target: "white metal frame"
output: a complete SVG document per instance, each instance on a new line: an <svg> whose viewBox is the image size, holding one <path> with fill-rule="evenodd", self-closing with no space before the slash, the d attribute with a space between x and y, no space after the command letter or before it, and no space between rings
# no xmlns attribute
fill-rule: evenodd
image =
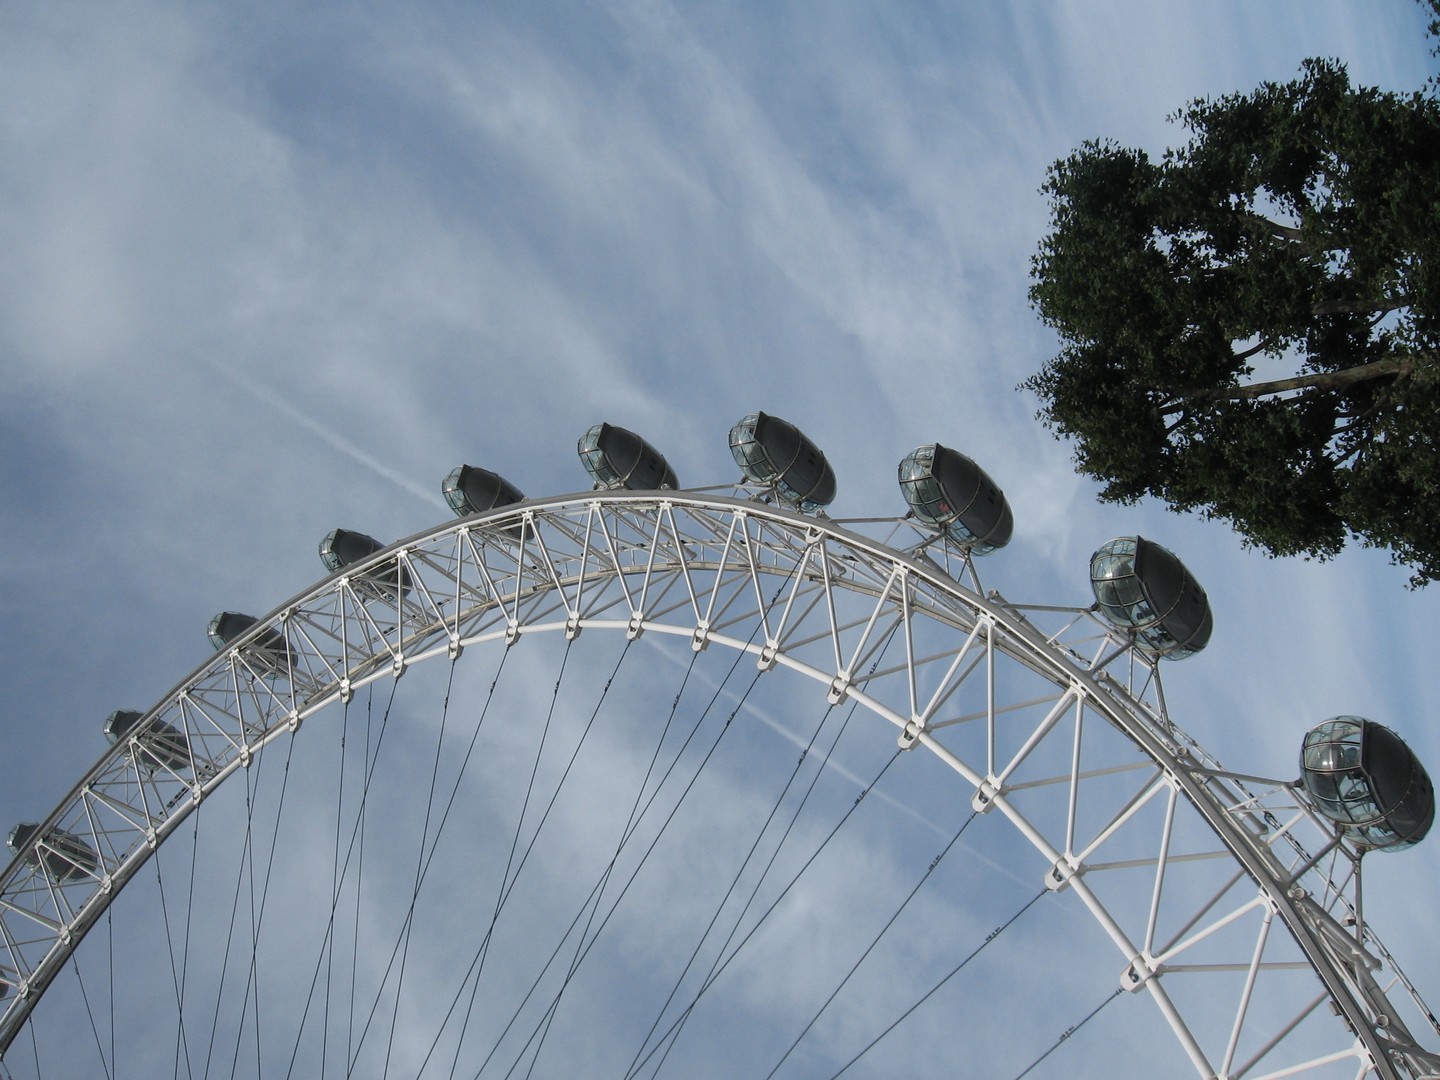
<svg viewBox="0 0 1440 1080"><path fill-rule="evenodd" d="M1075 895L1118 949L1121 986L1152 997L1201 1077L1279 1078L1350 1061L1356 1076L1419 1078L1440 1075L1440 1058L1417 1043L1410 1026L1440 1027L1362 919L1359 857L1309 805L1297 785L1229 772L1169 718L1155 665L1087 609L1017 604L962 583L932 560L921 534L904 551L847 527L748 499L712 493L619 491L536 500L441 526L402 541L298 595L196 670L145 714L127 741L110 749L42 824L32 847L60 829L82 839L99 856L96 873L61 881L31 852L21 852L0 879L0 1055L10 1045L38 998L118 891L193 808L267 744L370 681L399 675L414 662L533 633L599 630L680 635L696 650L718 645L751 653L761 669L789 668L819 683L831 703L851 698L894 726L901 747L932 751L971 787L975 810L1001 813L1038 853L1046 885ZM1229 972L1220 998L1230 1019L1219 1035L1196 1032L1180 1001L1193 980L1215 1006L1215 976ZM159 722L182 734L189 761L175 770L133 752ZM1339 1016L1330 1045L1296 1059L1286 1037L1327 1005ZM892 634L904 656L867 671ZM399 562L409 587L402 596L381 585ZM289 647L277 653L260 647L268 632L282 633ZM1099 729L1124 734L1096 758ZM1255 1004L1293 998L1279 1018ZM1197 866L1213 884L1196 889ZM1183 871L1187 886L1166 888Z"/></svg>

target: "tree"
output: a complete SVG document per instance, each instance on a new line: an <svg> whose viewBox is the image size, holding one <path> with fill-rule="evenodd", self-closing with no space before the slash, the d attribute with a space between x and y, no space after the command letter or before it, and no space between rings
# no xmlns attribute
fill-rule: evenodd
<svg viewBox="0 0 1440 1080"><path fill-rule="evenodd" d="M1413 586L1440 577L1440 105L1432 97L1353 87L1342 64L1310 59L1295 81L1192 104L1177 115L1191 139L1154 162L1144 151L1092 141L1050 168L1043 190L1051 199L1052 225L1032 263L1031 301L1061 339L1061 352L1022 385L1042 398L1041 418L1057 435L1075 438L1080 471L1103 482L1102 499L1125 502L1156 495L1176 509L1229 520L1248 542L1276 555L1332 556L1353 536L1411 566Z"/></svg>

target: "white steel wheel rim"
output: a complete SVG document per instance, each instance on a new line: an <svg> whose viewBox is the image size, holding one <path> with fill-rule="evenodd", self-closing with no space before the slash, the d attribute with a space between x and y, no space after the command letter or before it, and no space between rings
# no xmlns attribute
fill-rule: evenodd
<svg viewBox="0 0 1440 1080"><path fill-rule="evenodd" d="M59 829L80 837L101 855L97 874L63 882L17 856L0 880L1 978L11 985L0 1015L0 1051L9 1046L36 1001L117 892L189 813L259 750L321 709L418 661L542 632L614 631L674 635L751 654L761 668L788 668L822 685L829 702L852 699L892 725L903 747L930 750L967 782L977 809L1003 814L1040 855L1049 887L1074 892L1118 949L1121 986L1152 997L1200 1076L1286 1076L1342 1061L1361 1075L1424 1076L1436 1066L1401 1020L1376 974L1395 980L1394 962L1356 918L1354 863L1295 789L1227 772L1168 718L1155 669L1085 609L1019 606L961 585L918 549L909 554L830 522L743 499L700 493L599 492L531 502L437 527L398 543L298 595L188 677L146 714L135 731L159 721L184 734L191 761L188 769L141 771L130 752L138 735L110 750L41 825L40 837ZM1260 1037L1250 1029L1268 981L1299 966L1318 975L1314 996L1296 1007L1295 1024L1329 1001L1342 1015L1332 1046L1302 1060L1243 1053L1245 1044L1283 1045L1289 1021ZM1169 852L1178 814L1204 823L1243 886L1202 898L1175 941L1158 937L1166 870L1202 854ZM1156 807L1164 807L1145 902L1122 912L1091 886L1115 838ZM1198 1038L1169 990L1176 980L1225 969L1245 972L1228 1038ZM1077 828L1076 805L1123 774L1131 796L1104 827L1089 836ZM1122 731L1140 759L1096 765L1080 749L1090 716ZM997 666L1027 670L1055 688L1052 697L1018 702L997 695ZM1068 807L1063 827L1037 825L1026 802L1047 790ZM1030 777L1025 769L1059 740L1074 748L1068 771ZM904 659L871 676L862 671L892 629ZM400 565L411 587L403 597L376 587L375 573ZM1207 952L1234 926L1252 926L1241 950L1217 956ZM275 630L285 634L291 652L279 658L254 648ZM979 690L986 705L955 713L954 702ZM935 627L943 627L950 641L935 650Z"/></svg>

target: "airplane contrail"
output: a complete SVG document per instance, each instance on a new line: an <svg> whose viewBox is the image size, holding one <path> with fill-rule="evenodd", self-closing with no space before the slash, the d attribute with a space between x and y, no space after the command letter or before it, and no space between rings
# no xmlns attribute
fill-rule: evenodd
<svg viewBox="0 0 1440 1080"><path fill-rule="evenodd" d="M252 377L245 377L212 361L202 360L204 364L263 403L270 406L301 425L332 447L385 480L432 506L448 509L433 489L420 485L367 453L295 406L287 400Z"/></svg>

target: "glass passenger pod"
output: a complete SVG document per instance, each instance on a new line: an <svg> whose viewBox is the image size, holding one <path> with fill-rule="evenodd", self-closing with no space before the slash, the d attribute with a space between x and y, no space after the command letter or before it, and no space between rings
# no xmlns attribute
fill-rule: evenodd
<svg viewBox="0 0 1440 1080"><path fill-rule="evenodd" d="M516 486L494 472L470 465L459 465L448 474L442 484L442 493L447 503L458 517L464 517L497 509L520 502L526 497Z"/></svg>
<svg viewBox="0 0 1440 1080"><path fill-rule="evenodd" d="M1170 659L1181 659L1201 651L1209 641L1214 623L1206 594L1175 554L1155 543L1136 536L1116 538L1106 543L1091 557L1091 586L1101 613L1116 628L1133 633L1136 646L1147 653Z"/></svg>
<svg viewBox="0 0 1440 1080"><path fill-rule="evenodd" d="M332 573L365 559L383 549L385 545L367 534L336 528L324 537L319 546L319 553L323 563ZM402 595L409 590L408 578L394 561L387 561L366 571L363 578L373 587L372 591L382 599L393 599L397 586Z"/></svg>
<svg viewBox="0 0 1440 1080"><path fill-rule="evenodd" d="M151 770L157 767L164 767L174 771L186 770L190 765L190 757L185 735L163 721L155 720L142 730L135 730L143 714L133 710L118 710L111 713L104 723L104 735L111 746L130 739L134 733L136 745L131 748L132 756L141 767Z"/></svg>
<svg viewBox="0 0 1440 1080"><path fill-rule="evenodd" d="M662 455L640 436L626 429L602 422L590 427L577 443L577 451L597 490L618 489L638 490L679 489L676 474Z"/></svg>
<svg viewBox="0 0 1440 1080"><path fill-rule="evenodd" d="M761 412L755 412L746 416L729 431L729 444L732 456L750 483L771 488L782 501L807 513L813 513L833 502L836 492L836 478L832 467L817 446L795 426L784 420Z"/></svg>
<svg viewBox="0 0 1440 1080"><path fill-rule="evenodd" d="M96 876L99 860L92 848L80 838L71 833L57 828L42 836L32 846L31 841L39 830L38 822L22 822L13 827L8 838L8 844L29 866L46 874L55 881L66 882Z"/></svg>
<svg viewBox="0 0 1440 1080"><path fill-rule="evenodd" d="M332 572L337 572L346 566L369 557L384 547L379 541L365 534L343 529L334 529L323 538L319 546L319 553L323 563Z"/></svg>
<svg viewBox="0 0 1440 1080"><path fill-rule="evenodd" d="M901 461L897 470L900 488L912 512L917 519L943 532L948 540L974 555L984 555L1007 545L1013 532L1013 515L1007 500L998 486L970 457L936 443L916 448Z"/></svg>
<svg viewBox="0 0 1440 1080"><path fill-rule="evenodd" d="M216 651L224 650L250 630L260 620L248 614L233 612L220 612L209 623L208 635ZM285 666L288 653L288 644L283 634L277 628L265 628L247 647L262 661L281 668Z"/></svg>
<svg viewBox="0 0 1440 1080"><path fill-rule="evenodd" d="M1429 831L1436 811L1433 784L1414 752L1393 732L1384 726L1357 716L1337 716L1318 725L1305 736L1301 751L1302 780L1317 809L1366 849L1399 850L1419 842Z"/></svg>

